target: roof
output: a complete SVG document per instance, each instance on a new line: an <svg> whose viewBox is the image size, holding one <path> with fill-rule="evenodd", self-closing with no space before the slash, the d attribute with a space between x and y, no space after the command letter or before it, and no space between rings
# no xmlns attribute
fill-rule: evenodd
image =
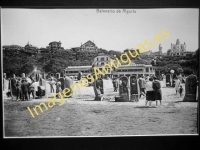
<svg viewBox="0 0 200 150"><path fill-rule="evenodd" d="M25 45L25 47L29 47L38 48L37 46L32 45L28 43L28 44Z"/></svg>
<svg viewBox="0 0 200 150"><path fill-rule="evenodd" d="M88 41L81 45L85 45L87 43L93 43L91 44L95 45L95 43L89 40L90 41Z"/></svg>
<svg viewBox="0 0 200 150"><path fill-rule="evenodd" d="M126 68L130 68L135 67L133 68L137 67L135 68L139 67L137 68L144 67L154 67L151 65L139 64L131 63L129 66L125 65L120 66L115 70Z"/></svg>
<svg viewBox="0 0 200 150"><path fill-rule="evenodd" d="M66 68L88 68L93 66L69 66Z"/></svg>
<svg viewBox="0 0 200 150"><path fill-rule="evenodd" d="M42 47L39 49L48 49L43 47Z"/></svg>
<svg viewBox="0 0 200 150"><path fill-rule="evenodd" d="M70 66L64 70L68 71L83 71L92 69L92 66Z"/></svg>
<svg viewBox="0 0 200 150"><path fill-rule="evenodd" d="M109 56L110 58L110 55L103 53L97 53L99 54L95 57L102 56Z"/></svg>
<svg viewBox="0 0 200 150"><path fill-rule="evenodd" d="M60 40L59 42L55 41L51 42L50 41L49 45L52 43L60 43L61 44Z"/></svg>

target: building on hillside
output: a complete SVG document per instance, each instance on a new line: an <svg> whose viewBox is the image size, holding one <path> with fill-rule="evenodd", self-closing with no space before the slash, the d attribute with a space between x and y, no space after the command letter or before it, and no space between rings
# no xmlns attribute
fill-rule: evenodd
<svg viewBox="0 0 200 150"><path fill-rule="evenodd" d="M186 51L186 45L184 41L184 44L180 44L179 38L178 40L177 38L176 44L172 44L171 42L171 50L170 48L167 52L167 55L174 56L184 56Z"/></svg>
<svg viewBox="0 0 200 150"><path fill-rule="evenodd" d="M47 45L48 50L49 48L51 52L56 52L56 50L61 49L65 50L63 49L65 48L61 47L62 42L61 44L60 40L59 42L53 41L54 42L50 42L49 45L48 47Z"/></svg>
<svg viewBox="0 0 200 150"><path fill-rule="evenodd" d="M111 57L110 56L103 53L99 53L98 56L97 55L94 59L94 61L92 65L93 66L95 66L99 68L99 70L103 71L103 68L102 67L106 64L110 64L110 61ZM106 76L111 77L112 75L111 74L111 70L109 66L105 66L105 68L107 72ZM112 65L111 66L112 68Z"/></svg>
<svg viewBox="0 0 200 150"><path fill-rule="evenodd" d="M76 77L77 77L79 72L82 72L83 77L88 75L88 74L92 73L92 66L68 66L67 68L62 71L64 75L68 76L74 79L76 79Z"/></svg>
<svg viewBox="0 0 200 150"><path fill-rule="evenodd" d="M155 70L153 66L151 65L139 64L131 63L129 66L123 65L119 67L113 71L112 72L113 77L117 77L126 76L128 77L134 75L138 76L142 75L145 76L150 75L148 76L153 75L155 75Z"/></svg>
<svg viewBox="0 0 200 150"><path fill-rule="evenodd" d="M87 43L81 44L79 51L85 51L94 52L98 52L98 48L95 44L95 43L89 40L90 41L85 42Z"/></svg>
<svg viewBox="0 0 200 150"><path fill-rule="evenodd" d="M36 53L38 49L39 48L30 44L29 45L29 41L25 46L25 50L27 51L34 52Z"/></svg>
<svg viewBox="0 0 200 150"><path fill-rule="evenodd" d="M156 52L152 52L151 55L156 56L161 56L162 54L162 47L160 43L158 49L160 50Z"/></svg>
<svg viewBox="0 0 200 150"><path fill-rule="evenodd" d="M171 56L172 52L172 50L170 49L167 50L167 55L170 56Z"/></svg>

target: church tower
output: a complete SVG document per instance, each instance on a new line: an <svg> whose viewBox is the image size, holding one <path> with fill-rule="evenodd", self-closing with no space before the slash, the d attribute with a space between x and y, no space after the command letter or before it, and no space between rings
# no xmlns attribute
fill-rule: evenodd
<svg viewBox="0 0 200 150"><path fill-rule="evenodd" d="M160 43L159 46L159 55L162 55L162 47Z"/></svg>
<svg viewBox="0 0 200 150"><path fill-rule="evenodd" d="M176 44L177 45L181 44L180 43L179 39L177 39Z"/></svg>

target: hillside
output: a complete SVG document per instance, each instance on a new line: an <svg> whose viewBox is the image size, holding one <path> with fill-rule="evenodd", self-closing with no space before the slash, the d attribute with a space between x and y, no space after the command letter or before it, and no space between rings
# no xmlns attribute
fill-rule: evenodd
<svg viewBox="0 0 200 150"><path fill-rule="evenodd" d="M42 71L47 73L52 72L50 73L55 73L59 72L69 66L79 66L92 65L93 62L95 57L100 53L104 53L110 56L111 56L112 59L115 54L119 59L121 52L116 51L112 50L109 51L102 49L97 53L85 52L75 52L63 50L59 50L52 54L50 53L39 54L25 51L23 50L18 51L14 50L6 50L3 54L3 72L8 74L7 75L7 76L11 76L12 74L16 74L17 76L21 76L21 73L29 74L30 73L36 68ZM152 57L150 57L140 56L134 59L133 60L134 63L139 64L147 64L145 65L151 64L155 66L159 70L165 74L168 70L165 68L171 68L169 67L173 65L171 64L177 64L181 66L179 67L171 67L175 70L177 74L180 70L179 68L182 68L185 74L189 73L192 69L196 71L198 74L199 67L198 69L199 63L199 48L194 56L162 56L160 59L159 56L156 60L156 64L155 65L152 61Z"/></svg>
<svg viewBox="0 0 200 150"><path fill-rule="evenodd" d="M92 65L93 62L95 57L100 53L104 53L112 57L115 55L119 57L121 54L120 52L116 51L113 50L109 51L102 49L100 49L98 53L86 52L76 52L64 50L58 50L54 53L48 53L40 54L32 52L28 52L23 50L7 50L3 52L3 72L7 73L7 76L11 76L12 74L16 74L17 76L21 76L21 73L29 74L31 72L36 68L44 72L49 73L47 72L55 73L59 72L69 66L83 66Z"/></svg>

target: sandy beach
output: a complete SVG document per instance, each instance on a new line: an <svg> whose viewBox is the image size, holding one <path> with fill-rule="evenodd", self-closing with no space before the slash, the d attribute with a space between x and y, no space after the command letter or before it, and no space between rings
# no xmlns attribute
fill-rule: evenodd
<svg viewBox="0 0 200 150"><path fill-rule="evenodd" d="M39 115L32 118L26 107L32 108L42 102L47 102L45 97L41 99L37 99L29 101L16 101L9 99L4 99L4 130L5 137L34 137L75 136L121 136L154 135L162 135L193 134L193 135L197 134L197 116L198 102L182 102L184 96L176 95L174 88L162 88L163 100L162 99L163 105L161 106L155 107L155 102L152 102L152 107L145 107L145 97L143 97L137 102L115 102L114 97L119 94L113 91L112 85L111 87L106 89L104 101L94 101L94 96L93 86L83 88L75 93L72 98L65 99L65 104L59 107L58 103L53 107L47 110L43 107L44 113L39 112Z"/></svg>

